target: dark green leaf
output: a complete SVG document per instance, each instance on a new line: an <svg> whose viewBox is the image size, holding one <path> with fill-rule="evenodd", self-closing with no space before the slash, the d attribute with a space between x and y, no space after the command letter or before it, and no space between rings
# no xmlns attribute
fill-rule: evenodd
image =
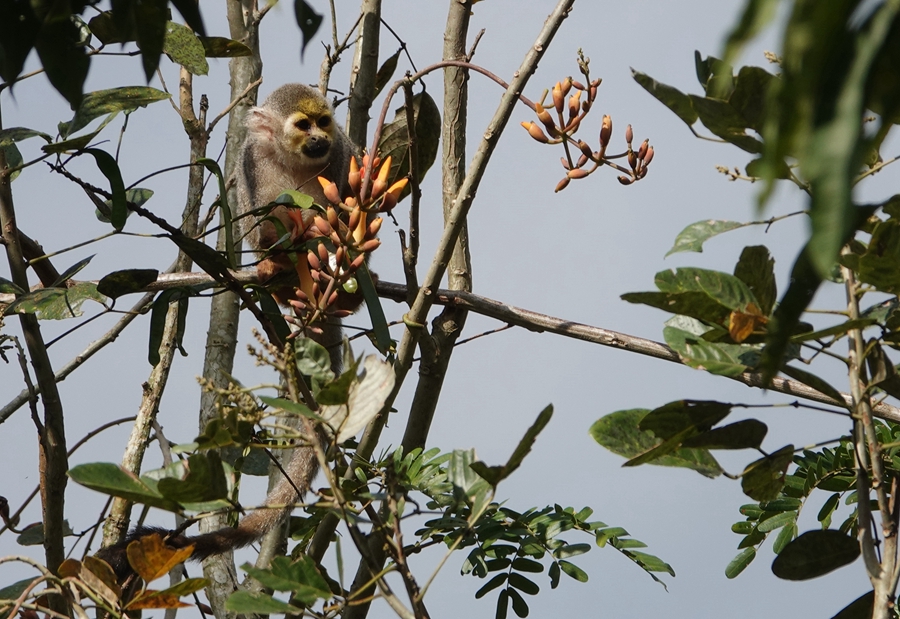
<svg viewBox="0 0 900 619"><path fill-rule="evenodd" d="M633 78L648 92L665 105L689 126L693 125L699 116L692 106L690 97L677 89L673 87L659 82L647 75L631 69Z"/></svg>
<svg viewBox="0 0 900 619"><path fill-rule="evenodd" d="M536 561L526 558L521 557L516 559L512 563L512 568L520 572L541 573L543 570L543 565Z"/></svg>
<svg viewBox="0 0 900 619"><path fill-rule="evenodd" d="M0 147L0 151L2 151L6 160L6 169L13 169L21 166L24 162L22 155L15 143L10 143ZM9 181L12 182L20 175L22 170L20 169L9 173Z"/></svg>
<svg viewBox="0 0 900 619"><path fill-rule="evenodd" d="M310 338L296 338L293 345L297 366L301 373L312 378L322 381L330 381L334 379L334 373L331 369L330 355L327 349L323 346Z"/></svg>
<svg viewBox="0 0 900 619"><path fill-rule="evenodd" d="M96 254L95 254L81 260L64 271L50 287L57 287L61 286L88 265Z"/></svg>
<svg viewBox="0 0 900 619"><path fill-rule="evenodd" d="M192 30L183 25L169 21L166 25L166 30L163 51L170 57L173 62L182 66L193 75L208 75L209 67L205 57L205 49L203 44Z"/></svg>
<svg viewBox="0 0 900 619"><path fill-rule="evenodd" d="M772 311L777 297L777 290L774 272L774 260L765 246L750 246L744 248L734 270L734 275L746 284L758 302L758 308L764 316L768 316Z"/></svg>
<svg viewBox="0 0 900 619"><path fill-rule="evenodd" d="M746 133L749 124L737 110L726 102L718 99L689 95L693 107L697 112L702 123L714 134L748 152L756 154L761 153L763 149L763 143Z"/></svg>
<svg viewBox="0 0 900 619"><path fill-rule="evenodd" d="M85 48L80 42L83 37L80 26L70 15L68 19L61 16L45 19L36 39L34 45L49 80L56 89L70 104L73 109L77 108L82 100L82 90L90 65L90 59Z"/></svg>
<svg viewBox="0 0 900 619"><path fill-rule="evenodd" d="M637 304L643 304L676 314L691 317L708 323L721 324L725 322L730 313L729 309L709 296L706 292L698 291L688 292L645 292L627 293L620 296L624 301Z"/></svg>
<svg viewBox="0 0 900 619"><path fill-rule="evenodd" d="M633 409L614 412L599 419L590 427L590 434L599 444L612 452L627 458L632 458L647 451L663 442L651 433L639 430L640 420L650 412L646 409ZM708 451L701 449L686 449L682 448L654 460L649 464L689 468L707 477L713 478L721 474L721 468Z"/></svg>
<svg viewBox="0 0 900 619"><path fill-rule="evenodd" d="M235 252L235 244L233 236L233 214L229 204L226 188L226 180L217 162L208 158L199 158L196 163L203 165L206 169L216 176L218 182L219 194L218 201L222 215L222 223L225 233L226 256L231 269L236 269L238 264Z"/></svg>
<svg viewBox="0 0 900 619"><path fill-rule="evenodd" d="M880 291L895 294L900 293L900 221L892 218L878 224L874 231L866 253L859 258L859 271L858 276L860 281L873 285Z"/></svg>
<svg viewBox="0 0 900 619"><path fill-rule="evenodd" d="M706 220L692 223L679 233L672 248L667 252L666 256L680 252L689 251L702 253L702 246L709 238L722 233L749 225L749 224L725 220Z"/></svg>
<svg viewBox="0 0 900 619"><path fill-rule="evenodd" d="M524 598L513 588L507 589L513 609L517 616L521 618L527 617L529 613L529 608Z"/></svg>
<svg viewBox="0 0 900 619"><path fill-rule="evenodd" d="M171 240L203 270L215 278L221 278L225 272L229 269L227 258L213 248L198 240L180 234L178 235L170 235Z"/></svg>
<svg viewBox="0 0 900 619"><path fill-rule="evenodd" d="M199 9L199 4L193 0L171 0L172 5L176 8L189 27L202 36L206 34L205 27Z"/></svg>
<svg viewBox="0 0 900 619"><path fill-rule="evenodd" d="M823 575L854 561L860 554L859 544L856 539L833 529L809 531L801 535L785 547L772 563L772 571L777 577L788 580L806 580Z"/></svg>
<svg viewBox="0 0 900 619"><path fill-rule="evenodd" d="M148 360L151 365L155 367L160 361L160 355L159 350L162 345L162 341L166 319L170 303L177 303L185 301L189 292L184 289L177 288L164 291L154 300L151 311Z"/></svg>
<svg viewBox="0 0 900 619"><path fill-rule="evenodd" d="M483 597L488 593L505 583L507 579L507 573L501 573L492 578L475 593L475 598L479 599Z"/></svg>
<svg viewBox="0 0 900 619"><path fill-rule="evenodd" d="M323 20L323 16L315 12L311 6L303 0L294 0L294 6L296 21L301 32L302 37L301 54L301 59L307 45L316 34Z"/></svg>
<svg viewBox="0 0 900 619"><path fill-rule="evenodd" d="M768 384L781 368L784 362L790 339L799 323L800 317L811 301L822 282L822 278L814 270L808 256L808 252L804 249L798 257L792 269L789 287L775 311L770 322L765 346L760 357L759 369L763 376L764 384Z"/></svg>
<svg viewBox="0 0 900 619"><path fill-rule="evenodd" d="M128 211L124 184L118 164L110 154L100 149L87 149L83 152L94 157L97 166L110 183L112 198L112 209L110 215L110 222L117 231L121 231L124 227Z"/></svg>
<svg viewBox="0 0 900 619"><path fill-rule="evenodd" d="M821 339L837 335L842 335L853 329L865 328L878 322L875 318L861 318L854 320L849 320L840 324L820 330L800 333L791 337L791 341L797 343Z"/></svg>
<svg viewBox="0 0 900 619"><path fill-rule="evenodd" d="M152 190L144 188L132 188L125 191L126 203L136 206L141 206L147 202L152 196L154 192ZM110 223L110 218L106 215L112 212L112 200L104 200L106 208L103 212L98 207L95 212L95 215L99 221L106 223ZM126 217L130 217L133 211L129 208L126 213Z"/></svg>
<svg viewBox="0 0 900 619"><path fill-rule="evenodd" d="M574 564L564 560L560 560L558 563L562 571L567 575L579 582L588 582L588 574Z"/></svg>
<svg viewBox="0 0 900 619"><path fill-rule="evenodd" d="M52 142L52 137L45 133L39 131L21 127L14 127L0 130L0 147L5 147L32 137L40 136L48 143Z"/></svg>
<svg viewBox="0 0 900 619"><path fill-rule="evenodd" d="M794 450L793 445L787 445L779 450L748 465L742 474L742 489L747 496L759 501L769 501L777 498L785 482L784 478L786 471L792 460Z"/></svg>
<svg viewBox="0 0 900 619"><path fill-rule="evenodd" d="M511 586L529 595L537 595L540 590L538 585L532 581L518 573L513 572L509 574L508 581Z"/></svg>
<svg viewBox="0 0 900 619"><path fill-rule="evenodd" d="M539 414L532 426L528 429L505 465L489 467L481 462L473 462L471 466L480 476L494 486L514 472L531 450L537 437L551 419L553 412L553 405L548 405Z"/></svg>
<svg viewBox="0 0 900 619"><path fill-rule="evenodd" d="M730 424L720 428L716 428L689 438L682 443L683 447L694 448L719 449L734 449L759 448L767 432L767 425L755 419L747 419Z"/></svg>
<svg viewBox="0 0 900 619"><path fill-rule="evenodd" d="M36 577L18 581L1 589L0 590L0 600L13 601L17 599L31 586L32 586Z"/></svg>
<svg viewBox="0 0 900 619"><path fill-rule="evenodd" d="M12 294L17 295L26 294L26 291L23 290L18 286L11 281L4 278L0 277L0 292L8 294Z"/></svg>
<svg viewBox="0 0 900 619"><path fill-rule="evenodd" d="M786 365L782 367L782 372L790 377L800 381L833 399L838 406L847 406L841 393L827 382L811 373L794 366Z"/></svg>
<svg viewBox="0 0 900 619"><path fill-rule="evenodd" d="M366 303L367 309L375 336L375 346L382 354L386 354L393 349L393 344L379 296L376 290L375 285L367 266L364 262L357 271L356 278Z"/></svg>
<svg viewBox="0 0 900 619"><path fill-rule="evenodd" d="M732 579L739 575L756 557L756 548L750 547L751 548L746 548L735 557L728 565L725 570L725 574L727 578Z"/></svg>
<svg viewBox="0 0 900 619"><path fill-rule="evenodd" d="M257 301L263 314L271 321L275 331L281 342L286 342L291 332L283 315L279 306L273 297L271 293L262 286L256 285L247 286L257 294Z"/></svg>
<svg viewBox="0 0 900 619"><path fill-rule="evenodd" d="M732 532L741 535L747 535L751 533L755 526L752 522L746 521L740 521L733 524L731 528Z"/></svg>
<svg viewBox="0 0 900 619"><path fill-rule="evenodd" d="M41 21L36 15L31 2L0 2L0 50L0 77L6 82L12 82L18 77L22 70L26 59L32 48L40 30Z"/></svg>
<svg viewBox="0 0 900 619"><path fill-rule="evenodd" d="M696 75L707 96L721 100L728 100L734 89L734 70L731 64L713 56L703 58L697 49L694 53Z"/></svg>
<svg viewBox="0 0 900 619"><path fill-rule="evenodd" d="M495 619L506 619L508 613L509 597L508 589L504 589L498 596L497 605L495 615Z"/></svg>
<svg viewBox="0 0 900 619"><path fill-rule="evenodd" d="M131 23L125 30L121 29L114 18L112 11L104 11L92 17L88 23L91 32L95 36L105 45L116 43L124 43L134 41L136 37L136 31Z"/></svg>
<svg viewBox="0 0 900 619"><path fill-rule="evenodd" d="M396 70L399 57L404 49L398 49L393 55L386 59L378 69L375 80L375 89L373 97L377 97L382 90L391 80Z"/></svg>
<svg viewBox="0 0 900 619"><path fill-rule="evenodd" d="M561 569L558 562L554 561L550 566L548 570L548 575L550 579L551 585L551 589L556 589L558 586L560 581Z"/></svg>
<svg viewBox="0 0 900 619"><path fill-rule="evenodd" d="M147 82L151 80L159 64L159 59L164 47L168 17L168 0L143 0L138 3L134 3L134 20L136 31L136 42L141 51L142 62Z"/></svg>
<svg viewBox="0 0 900 619"><path fill-rule="evenodd" d="M767 95L771 82L776 77L759 67L746 66L741 68L736 82L735 89L729 100L730 106L736 110L744 120L747 127L761 133L764 116L764 108Z"/></svg>
<svg viewBox="0 0 900 619"><path fill-rule="evenodd" d="M116 299L124 295L134 292L140 292L159 277L159 272L155 269L127 269L123 271L114 271L102 279L97 284L97 291L113 299Z"/></svg>
<svg viewBox="0 0 900 619"><path fill-rule="evenodd" d="M581 543L577 544L566 544L555 550L553 554L556 559L565 559L580 555L590 551L592 545L585 543Z"/></svg>
<svg viewBox="0 0 900 619"><path fill-rule="evenodd" d="M874 591L869 591L852 602L831 619L868 619L873 616L874 600Z"/></svg>
<svg viewBox="0 0 900 619"><path fill-rule="evenodd" d="M817 521L822 522L831 517L831 516L838 506L840 499L840 494L834 493L824 503L817 516Z"/></svg>
<svg viewBox="0 0 900 619"><path fill-rule="evenodd" d="M223 57L227 58L248 56L252 56L252 50L242 42L222 37L211 36L207 37L200 37L200 41L204 48L205 57Z"/></svg>
<svg viewBox="0 0 900 619"><path fill-rule="evenodd" d="M713 401L678 400L666 404L651 411L639 423L640 430L652 432L656 436L662 439L669 439L686 430L690 431L692 435L707 431L724 418L731 412L732 404Z"/></svg>
<svg viewBox="0 0 900 619"><path fill-rule="evenodd" d="M440 111L431 96L425 90L413 96L414 127L417 155L416 171L417 179L420 184L436 158L440 141L441 125ZM392 162L389 183L408 176L410 172L409 146L410 140L406 106L403 106L396 111L394 119L384 126L379 143L379 149L383 157L388 155L392 156ZM411 192L411 185L407 184L400 196L401 200Z"/></svg>
<svg viewBox="0 0 900 619"><path fill-rule="evenodd" d="M698 291L703 292L723 306L731 310L745 311L751 303L759 307L759 303L749 288L743 281L731 274L704 269L688 267L658 272L655 276L654 281L660 291L669 293Z"/></svg>
<svg viewBox="0 0 900 619"><path fill-rule="evenodd" d="M228 612L243 614L259 614L264 615L275 614L302 615L303 609L273 598L271 595L263 593L252 593L245 591L236 591L229 596L225 604L225 608Z"/></svg>
<svg viewBox="0 0 900 619"><path fill-rule="evenodd" d="M224 499L228 497L228 489L221 460L216 452L212 451L207 453L190 455L187 466L187 474L183 480L169 477L160 479L157 486L160 493L165 497L179 503L199 503Z"/></svg>

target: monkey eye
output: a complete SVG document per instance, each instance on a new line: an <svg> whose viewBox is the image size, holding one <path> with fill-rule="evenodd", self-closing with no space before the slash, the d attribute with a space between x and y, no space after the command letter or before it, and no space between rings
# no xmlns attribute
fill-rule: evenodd
<svg viewBox="0 0 900 619"><path fill-rule="evenodd" d="M295 123L295 126L302 131L307 131L310 129L311 125L308 119L301 119Z"/></svg>
<svg viewBox="0 0 900 619"><path fill-rule="evenodd" d="M331 118L328 116L323 116L319 118L318 122L318 126L321 128L327 128L331 123Z"/></svg>

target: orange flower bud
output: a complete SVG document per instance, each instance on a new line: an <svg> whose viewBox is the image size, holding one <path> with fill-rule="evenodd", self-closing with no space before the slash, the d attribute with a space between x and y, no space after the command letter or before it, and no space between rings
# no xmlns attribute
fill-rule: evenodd
<svg viewBox="0 0 900 619"><path fill-rule="evenodd" d="M362 216L361 210L357 207L352 210L349 216L348 227L351 231L355 231L358 228L360 220Z"/></svg>
<svg viewBox="0 0 900 619"><path fill-rule="evenodd" d="M327 264L329 261L329 255L328 250L324 243L318 243L317 250L319 259L323 263Z"/></svg>
<svg viewBox="0 0 900 619"><path fill-rule="evenodd" d="M570 181L570 180L567 176L562 179L557 185L554 191L556 193L560 192L561 191L567 187Z"/></svg>
<svg viewBox="0 0 900 619"><path fill-rule="evenodd" d="M543 124L547 127L551 127L555 125L550 114L540 103L535 103L535 109L537 116L541 122Z"/></svg>
<svg viewBox="0 0 900 619"><path fill-rule="evenodd" d="M654 154L654 150L651 145L647 150L646 154L643 158L643 165L645 166L649 165L653 158Z"/></svg>
<svg viewBox="0 0 900 619"><path fill-rule="evenodd" d="M645 139L642 143L638 151L638 158L643 160L645 157L649 147L649 140Z"/></svg>
<svg viewBox="0 0 900 619"><path fill-rule="evenodd" d="M396 205L398 201L397 197L393 194L388 191L384 195L381 203L378 210L380 212L390 212Z"/></svg>
<svg viewBox="0 0 900 619"><path fill-rule="evenodd" d="M307 259L309 264L311 268L317 270L321 269L321 264L318 257L312 250L308 251Z"/></svg>
<svg viewBox="0 0 900 619"><path fill-rule="evenodd" d="M618 176L617 179L620 183L621 184L626 186L632 184L633 180L633 179L630 178L625 176Z"/></svg>
<svg viewBox="0 0 900 619"><path fill-rule="evenodd" d="M582 91L586 90L585 86L580 82L575 80L572 81L572 86L576 89Z"/></svg>
<svg viewBox="0 0 900 619"><path fill-rule="evenodd" d="M338 267L342 267L346 253L344 246L337 247L335 254L335 263Z"/></svg>
<svg viewBox="0 0 900 619"><path fill-rule="evenodd" d="M588 171L581 169L572 169L567 174L567 179L579 179L588 176Z"/></svg>
<svg viewBox="0 0 900 619"><path fill-rule="evenodd" d="M326 216L329 223L333 228L338 228L340 224L339 217L335 208L329 205L326 209Z"/></svg>
<svg viewBox="0 0 900 619"><path fill-rule="evenodd" d="M548 143L549 141L548 137L544 133L542 129L533 121L523 122L521 124L528 132L531 137L537 141L543 143Z"/></svg>
<svg viewBox="0 0 900 619"><path fill-rule="evenodd" d="M564 157L560 157L560 159L561 163L564 168L564 169L569 170L570 166L566 158Z"/></svg>
<svg viewBox="0 0 900 619"><path fill-rule="evenodd" d="M577 116L580 108L580 99L581 91L576 90L569 100L568 105L568 111L570 120Z"/></svg>
<svg viewBox="0 0 900 619"><path fill-rule="evenodd" d="M563 97L567 96L572 88L573 82L571 76L567 76L561 84L561 93Z"/></svg>
<svg viewBox="0 0 900 619"><path fill-rule="evenodd" d="M564 95L562 92L562 86L558 81L555 86L552 88L551 93L555 108L558 114L562 114L564 107Z"/></svg>
<svg viewBox="0 0 900 619"><path fill-rule="evenodd" d="M368 227L368 236L373 237L377 236L378 232L382 225L384 220L380 217L378 217L371 222Z"/></svg>
<svg viewBox="0 0 900 619"><path fill-rule="evenodd" d="M361 253L355 258L353 260L350 264L349 271L354 272L362 265L365 260L365 254Z"/></svg>
<svg viewBox="0 0 900 619"><path fill-rule="evenodd" d="M580 140L576 143L579 149L586 157L591 158L592 154L591 148L584 141Z"/></svg>
<svg viewBox="0 0 900 619"><path fill-rule="evenodd" d="M341 200L340 194L335 183L323 177L319 176L317 178L323 190L323 194L328 201L334 204L339 204Z"/></svg>
<svg viewBox="0 0 900 619"><path fill-rule="evenodd" d="M581 168L589 161L589 157L583 153L582 153L579 158L576 164L576 168Z"/></svg>
<svg viewBox="0 0 900 619"><path fill-rule="evenodd" d="M610 142L612 130L612 121L610 115L604 115L602 121L599 140L600 141L601 149L605 149Z"/></svg>
<svg viewBox="0 0 900 619"><path fill-rule="evenodd" d="M315 215L313 220L316 226L323 235L327 236L331 234L333 230L328 221L319 215Z"/></svg>
<svg viewBox="0 0 900 619"><path fill-rule="evenodd" d="M358 195L361 187L361 175L357 160L355 156L352 156L350 162L350 169L348 175L348 183L354 195Z"/></svg>
<svg viewBox="0 0 900 619"><path fill-rule="evenodd" d="M632 126L629 124L626 129L625 135L626 141L626 143L630 146L633 140L633 133Z"/></svg>
<svg viewBox="0 0 900 619"><path fill-rule="evenodd" d="M362 244L359 248L361 252L369 252L373 251L379 247L381 243L380 239L369 239Z"/></svg>

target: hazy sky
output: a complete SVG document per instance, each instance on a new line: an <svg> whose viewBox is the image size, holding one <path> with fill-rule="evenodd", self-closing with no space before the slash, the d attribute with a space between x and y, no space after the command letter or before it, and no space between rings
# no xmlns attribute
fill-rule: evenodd
<svg viewBox="0 0 900 619"><path fill-rule="evenodd" d="M730 271L745 245L767 244L775 257L780 292L806 232L806 222L794 217L770 229L746 228L709 241L703 253L664 257L680 229L706 217L744 221L761 218L755 210L755 185L729 182L714 166L744 166L751 157L734 147L695 139L681 121L632 81L629 66L688 92L701 92L694 73L693 51L715 55L743 3L719 0L605 2L581 0L566 21L524 93L532 99L567 75L577 74L576 52L580 47L591 60L592 75L603 78L599 99L583 133L594 142L604 112L614 117L613 145L622 145L625 125L633 124L636 144L648 136L657 153L646 180L623 188L610 170L572 184L559 195L552 191L562 175L558 150L537 144L517 125L534 117L523 105L515 111L472 207L470 226L475 292L524 308L660 341L667 313L619 300L624 292L653 289L654 272L685 265ZM550 504L594 508L594 518L626 529L676 569L666 591L614 550L597 548L573 560L591 576L585 585L565 577L555 592L544 574L536 578L542 594L529 600L533 617L565 614L616 618L791 617L830 617L869 587L861 562L805 584L780 581L771 574L771 542L742 576L731 582L723 574L741 538L729 531L741 504L750 502L734 480L708 480L690 471L655 467L621 468L622 459L597 446L586 431L598 417L623 408L652 408L679 398L748 402L789 402L686 367L550 335L511 330L461 346L455 353L428 444L447 450L472 447L490 465L504 461L543 406L553 402L556 414L519 471L500 486L498 497L517 510ZM149 367L146 360L148 319L144 317L61 385L70 445L100 423L135 414ZM13 185L20 228L52 251L108 232L81 190L39 165L26 170ZM474 6L470 40L482 28L486 29L473 61L509 80L538 33L553 2L492 0ZM131 115L119 158L126 185L156 169L188 161L188 146L176 114L165 101ZM188 358L177 358L159 417L170 439L186 443L194 438L208 306L201 300L190 302ZM321 46L311 43L301 66L291 7L286 3L274 9L263 24L264 96L285 81L316 82ZM0 427L0 492L15 510L37 482L36 437L24 407ZM170 242L152 238L118 237L57 257L60 270L91 254L98 254L79 277L92 280L123 267L168 267L176 252ZM419 69L440 59L446 2L385 1L384 18L406 43ZM56 122L69 119L68 107L40 75L0 95L4 127L24 126L55 134ZM485 581L457 575L465 552L450 559L426 599L433 617L493 617L497 591L477 601L473 594ZM833 439L849 429L839 416L783 408L754 411L769 427L766 450ZM139 58L95 59L86 90L142 83ZM175 172L141 183L157 192L147 207L175 223L183 208L186 173ZM502 90L475 74L470 85L470 155L495 109ZM436 165L424 184L422 273L440 233L440 188ZM67 516L76 532L89 526L106 498L70 483L67 496ZM128 427L107 432L77 452L70 463L120 460ZM228 105L227 62L212 60L210 76L195 78L195 93L209 95L211 116ZM372 266L385 281L402 281L397 234L386 224ZM109 316L52 346L54 367L64 364L114 322ZM251 321L243 323L237 375L247 384L272 381L244 353ZM410 373L383 445L399 443L416 374ZM806 205L799 190L781 187L766 216L797 211ZM4 403L21 389L21 375L15 362L0 366L0 398ZM779 48L775 32L750 47L742 62L768 66L761 51ZM204 17L212 34L228 33L218 3L204 3ZM0 537L0 555L25 553L40 558L40 548L20 548L10 533ZM729 472L738 473L756 455L739 451L719 458ZM437 552L412 558L412 569L424 578L440 558ZM886 179L875 177L860 197L872 201L889 193ZM813 528L824 492L801 513L800 530ZM25 569L0 566L0 587L27 576ZM340 2L339 32L352 25L355 2ZM472 314L466 336L502 325ZM841 288L821 292L817 304L830 307L843 302ZM122 120L118 118L100 137L110 141L101 147L113 152ZM426 80L428 91L440 103L442 78L437 72ZM90 162L78 161L71 168L103 185ZM332 86L346 84L349 56L338 66ZM133 216L125 229L153 234L153 227ZM42 324L47 340L75 323ZM177 68L162 60L168 87L177 87ZM216 157L224 136L224 122L217 130L208 152ZM393 54L399 43L382 33L382 57ZM384 301L388 320L400 318L404 307ZM38 152L37 139L20 145L27 160ZM385 604L375 604L370 617L393 616ZM40 520L36 501L26 511L23 522ZM154 523L171 525L170 515L153 513ZM17 319L7 319L7 331L18 333ZM394 212L405 227L405 204ZM840 374L823 370L841 388ZM148 468L160 463L153 451Z"/></svg>

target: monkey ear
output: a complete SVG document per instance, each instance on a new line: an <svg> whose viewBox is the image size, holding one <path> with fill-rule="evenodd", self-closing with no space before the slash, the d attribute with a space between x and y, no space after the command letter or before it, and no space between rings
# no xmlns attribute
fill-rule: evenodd
<svg viewBox="0 0 900 619"><path fill-rule="evenodd" d="M268 139L272 139L283 130L282 123L270 110L262 107L254 107L249 110L245 119L245 124L249 133Z"/></svg>

